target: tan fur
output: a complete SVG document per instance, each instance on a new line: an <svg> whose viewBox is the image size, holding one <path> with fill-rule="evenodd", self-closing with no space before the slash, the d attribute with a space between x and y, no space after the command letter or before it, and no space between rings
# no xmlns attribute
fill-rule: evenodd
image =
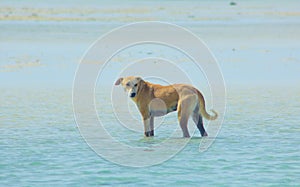
<svg viewBox="0 0 300 187"><path fill-rule="evenodd" d="M202 116L209 120L213 120L217 118L217 113L212 110L214 116L208 114L205 108L205 101L203 96L199 90L190 85L182 84L176 84L164 86L157 84L153 84L145 81L139 77L129 76L131 77L120 78L116 81L115 85L122 85L127 92L129 93L130 97L134 95L132 99L136 104L143 118L144 124L145 136L154 136L154 128L153 119L155 116L159 116L164 115L170 112L178 111L178 119L183 132L184 137L190 137L187 127L187 123L190 116L193 115L193 118L197 126L200 131L202 136L207 136L207 134L203 127Z"/></svg>

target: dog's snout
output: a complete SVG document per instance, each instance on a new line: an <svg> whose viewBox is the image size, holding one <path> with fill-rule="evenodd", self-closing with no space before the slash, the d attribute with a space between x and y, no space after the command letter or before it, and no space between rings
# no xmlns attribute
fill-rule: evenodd
<svg viewBox="0 0 300 187"><path fill-rule="evenodd" d="M135 97L136 95L136 93L132 93L131 92L130 97Z"/></svg>

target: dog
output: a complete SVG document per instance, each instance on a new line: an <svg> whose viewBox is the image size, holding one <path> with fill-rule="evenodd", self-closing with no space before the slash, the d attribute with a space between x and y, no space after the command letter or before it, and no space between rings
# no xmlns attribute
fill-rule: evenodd
<svg viewBox="0 0 300 187"><path fill-rule="evenodd" d="M140 77L130 76L128 77L120 78L116 80L115 85L121 85L128 94L131 99L135 102L142 116L144 127L144 135L147 137L154 136L154 117L161 116L165 115L171 112L178 111L178 120L183 133L183 137L190 137L187 126L189 117L192 116L195 123L200 132L201 136L208 136L208 135L203 125L203 121L202 116L208 120L215 120L218 116L217 112L210 110L215 114L213 115L208 114L205 108L205 101L203 96L199 90L194 87L190 85L184 84L176 84L164 86L157 84L153 84L144 80Z"/></svg>

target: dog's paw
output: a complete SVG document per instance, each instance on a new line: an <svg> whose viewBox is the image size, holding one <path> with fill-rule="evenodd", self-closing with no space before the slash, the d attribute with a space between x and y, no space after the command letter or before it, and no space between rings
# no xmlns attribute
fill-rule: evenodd
<svg viewBox="0 0 300 187"><path fill-rule="evenodd" d="M146 137L154 136L154 130L150 130L152 131L148 131L144 133Z"/></svg>
<svg viewBox="0 0 300 187"><path fill-rule="evenodd" d="M202 137L207 137L208 136L207 132L204 132L202 135Z"/></svg>

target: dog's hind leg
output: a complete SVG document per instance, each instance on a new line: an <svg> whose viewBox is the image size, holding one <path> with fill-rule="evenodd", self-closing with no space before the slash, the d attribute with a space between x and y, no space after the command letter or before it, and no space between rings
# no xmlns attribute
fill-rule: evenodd
<svg viewBox="0 0 300 187"><path fill-rule="evenodd" d="M195 108L196 98L197 98L196 96L191 94L192 95L185 96L185 98L181 99L178 103L178 118L183 134L184 137L190 137L188 130L188 126L187 128L189 118Z"/></svg>
<svg viewBox="0 0 300 187"><path fill-rule="evenodd" d="M182 111L181 107L179 107L178 114L178 120L183 133L183 137L190 137L187 126L189 116L188 116L184 113Z"/></svg>
<svg viewBox="0 0 300 187"><path fill-rule="evenodd" d="M193 116L193 120L197 126L198 130L199 129L201 136L208 136L208 135L205 129L204 128L203 123L203 119L201 115L199 113L199 109L196 109L194 112Z"/></svg>
<svg viewBox="0 0 300 187"><path fill-rule="evenodd" d="M182 115L178 113L178 119L183 135L183 137L188 138L190 137L189 131L187 127L187 125L189 117L185 115Z"/></svg>

